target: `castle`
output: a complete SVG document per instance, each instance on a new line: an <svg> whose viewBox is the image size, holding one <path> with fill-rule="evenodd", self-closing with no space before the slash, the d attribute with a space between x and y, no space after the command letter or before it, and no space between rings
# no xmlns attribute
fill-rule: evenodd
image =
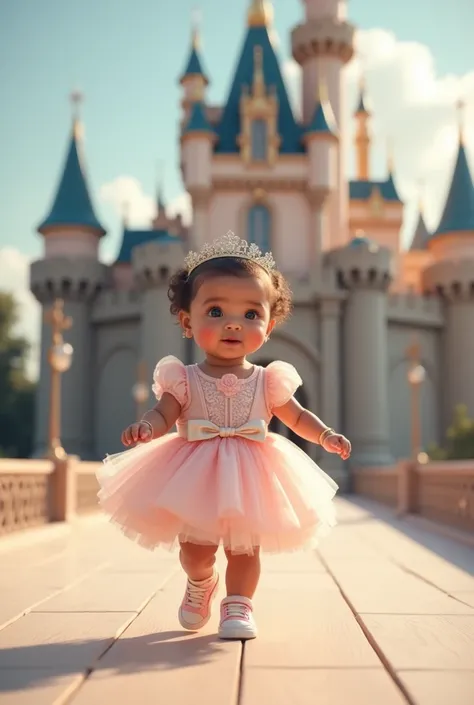
<svg viewBox="0 0 474 705"><path fill-rule="evenodd" d="M407 377L415 336L427 377L421 389L422 443L440 442L457 403L465 403L474 415L474 189L461 136L444 212L435 232L428 233L421 213L410 249L402 251L400 241L403 208L390 166L385 180L375 181L369 175L369 117L363 92L355 111L357 172L355 180L347 181L342 158L349 128L343 124L344 68L353 55L354 26L346 19L346 0L304 0L304 17L291 33L292 54L302 69L301 122L294 117L271 38L272 8L269 0L249 0L245 38L228 96L222 106L209 105L205 97L209 79L203 70L198 37L194 31L187 66L180 80L183 95L180 139L182 180L192 200L193 222L188 231L179 216L170 220L160 197L150 229L134 231L125 224L117 260L108 267L98 260L98 245L105 232L94 211L80 152L80 123L75 116L65 164L50 212L37 229L44 240L44 257L31 265L31 289L44 308L59 296L75 322L65 338L74 346L74 363L62 382L62 440L66 451L90 460L121 450L120 433L138 414L132 391L141 373L149 384L156 360L173 353L188 364L201 358L191 342L183 339L169 312L166 288L170 272L181 265L185 252L232 230L265 250L270 249L294 289L294 313L289 322L275 332L253 361L263 364L278 358L294 364L304 381L298 398L332 426L344 432L353 442L353 466L386 465L410 454L410 389ZM48 431L49 369L46 361L51 331L43 323L35 443L37 456L45 452ZM325 456L323 465L344 488L348 485L348 470L334 457ZM295 438L316 460L321 450Z"/></svg>

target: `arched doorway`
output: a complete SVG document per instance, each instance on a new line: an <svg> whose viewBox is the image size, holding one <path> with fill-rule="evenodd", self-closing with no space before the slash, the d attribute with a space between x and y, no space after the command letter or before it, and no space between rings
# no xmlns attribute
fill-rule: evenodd
<svg viewBox="0 0 474 705"><path fill-rule="evenodd" d="M305 452L308 452L308 442L289 429L277 418L273 417L270 422L269 427L270 432L277 433L285 437L286 437ZM297 389L294 395L296 399L304 408L308 408L308 397L303 385ZM260 360L255 363L263 367L267 367L273 360Z"/></svg>

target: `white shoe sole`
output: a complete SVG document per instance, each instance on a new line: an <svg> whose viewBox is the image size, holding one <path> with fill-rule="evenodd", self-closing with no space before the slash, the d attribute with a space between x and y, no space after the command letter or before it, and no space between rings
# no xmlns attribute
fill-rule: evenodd
<svg viewBox="0 0 474 705"><path fill-rule="evenodd" d="M212 604L216 597L219 585L219 575L217 575L216 583L211 593L209 600L209 605L208 614L206 618L200 622L196 623L191 623L186 621L183 614L182 606L180 606L178 613L178 619L181 626L185 629L189 631L198 631L207 625L212 615Z"/></svg>
<svg viewBox="0 0 474 705"><path fill-rule="evenodd" d="M218 634L219 638L223 640L250 640L257 637L257 629L255 626L235 625L231 625L227 624L222 627L219 627Z"/></svg>

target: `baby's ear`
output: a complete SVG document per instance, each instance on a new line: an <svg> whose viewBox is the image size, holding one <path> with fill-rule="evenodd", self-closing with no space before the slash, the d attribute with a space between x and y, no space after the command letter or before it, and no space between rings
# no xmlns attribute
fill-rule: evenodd
<svg viewBox="0 0 474 705"><path fill-rule="evenodd" d="M183 310L181 310L178 315L178 320L185 333L189 331L190 333L191 331L191 327L190 316L189 312L187 312Z"/></svg>
<svg viewBox="0 0 474 705"><path fill-rule="evenodd" d="M269 322L267 329L267 336L269 336L275 327L276 323L276 321L275 319L271 319Z"/></svg>

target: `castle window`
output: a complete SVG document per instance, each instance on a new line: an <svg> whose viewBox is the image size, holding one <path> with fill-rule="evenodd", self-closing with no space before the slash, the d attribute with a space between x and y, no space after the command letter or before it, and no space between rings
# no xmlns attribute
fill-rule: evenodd
<svg viewBox="0 0 474 705"><path fill-rule="evenodd" d="M248 243L254 243L264 252L270 251L271 227L271 217L268 208L263 205L259 204L251 207L248 214Z"/></svg>
<svg viewBox="0 0 474 705"><path fill-rule="evenodd" d="M267 159L268 143L268 128L267 121L262 119L254 119L251 124L251 149L252 159L256 161L263 161Z"/></svg>

